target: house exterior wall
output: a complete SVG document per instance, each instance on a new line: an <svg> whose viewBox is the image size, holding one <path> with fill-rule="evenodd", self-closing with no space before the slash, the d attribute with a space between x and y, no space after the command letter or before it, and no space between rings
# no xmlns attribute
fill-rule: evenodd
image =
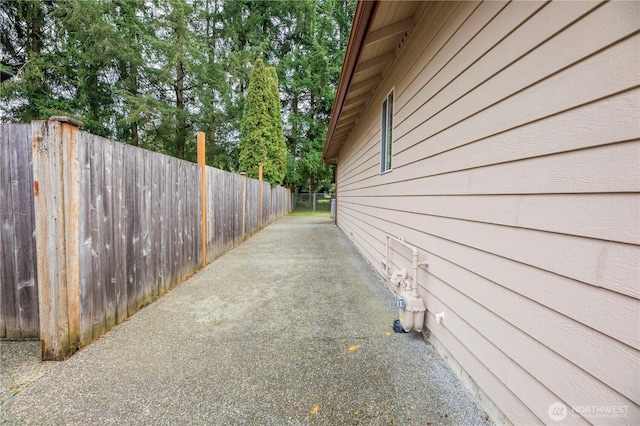
<svg viewBox="0 0 640 426"><path fill-rule="evenodd" d="M421 4L416 29L398 55L339 155L337 171L338 193L337 223L371 264L384 275L385 234L403 237L418 248L428 267L419 271L419 290L427 305L426 326L432 339L455 361L509 421L518 424L637 424L640 420L640 138L640 2L512 2L444 2ZM393 171L380 175L381 102L394 89ZM549 414L549 407L558 401L577 410L556 423ZM410 268L410 255L398 248L392 255L390 269ZM595 416L593 407L617 407L619 416ZM437 325L434 314L445 311L445 321Z"/></svg>

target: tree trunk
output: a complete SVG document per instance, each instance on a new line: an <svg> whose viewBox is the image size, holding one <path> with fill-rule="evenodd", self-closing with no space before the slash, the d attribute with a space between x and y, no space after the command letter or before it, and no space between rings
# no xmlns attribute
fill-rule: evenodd
<svg viewBox="0 0 640 426"><path fill-rule="evenodd" d="M316 192L316 181L315 176L314 174L310 174L309 179L309 193L312 194Z"/></svg>
<svg viewBox="0 0 640 426"><path fill-rule="evenodd" d="M44 12L41 5L35 2L27 2L26 6L26 10L27 23L29 23L27 39L25 45L28 53L25 57L25 62L39 57L42 49L42 27L44 19ZM26 109L26 121L35 120L45 118L40 116L40 112L36 100L45 97L45 87L42 79L37 72L29 72L26 76L26 83L32 99L29 99L28 105ZM30 67L37 67L33 63Z"/></svg>
<svg viewBox="0 0 640 426"><path fill-rule="evenodd" d="M43 11L38 3L33 2L29 4L31 8L31 22L29 38L30 51L36 53L40 53L42 46L42 33L41 29L43 21Z"/></svg>
<svg viewBox="0 0 640 426"><path fill-rule="evenodd" d="M100 134L102 133L98 131L98 127L102 121L100 115L100 106L99 97L97 96L99 88L98 72L98 68L90 66L88 70L89 76L89 84L90 92L94 96L89 96L89 106L91 117L95 124L96 128L94 132Z"/></svg>
<svg viewBox="0 0 640 426"><path fill-rule="evenodd" d="M176 136L177 154L177 158L184 159L185 155L186 137L186 119L184 99L184 70L182 62L178 61L175 87L176 97L176 108L178 109L177 118L177 131Z"/></svg>
<svg viewBox="0 0 640 426"><path fill-rule="evenodd" d="M137 97L138 93L138 72L137 67L135 64L131 66L131 77L130 84L131 82L130 91L132 96ZM138 128L138 122L134 120L131 124L131 144L140 147L140 142Z"/></svg>
<svg viewBox="0 0 640 426"><path fill-rule="evenodd" d="M300 142L298 124L297 120L293 120L292 126L292 130L291 134L292 136L289 141L289 145L288 147L290 152L295 156L297 144ZM298 107L299 100L299 96L297 91L295 91L291 102L291 114L293 117L297 117L299 110L299 105Z"/></svg>

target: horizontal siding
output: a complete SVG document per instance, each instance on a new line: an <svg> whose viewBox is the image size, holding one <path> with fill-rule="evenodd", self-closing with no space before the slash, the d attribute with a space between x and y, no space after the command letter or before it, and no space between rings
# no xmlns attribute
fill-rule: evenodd
<svg viewBox="0 0 640 426"><path fill-rule="evenodd" d="M491 397L502 403L502 412L514 425L531 425L542 424L541 420L534 415L510 387L507 383L519 380L525 385L535 386L536 382L530 375L522 375L522 370L516 366L501 352L491 345L483 344L484 338L465 322L453 320L455 327L442 329L438 336L439 341L444 344L450 353L455 353L456 360L466 372L473 372L473 380L484 389L491 389ZM426 327L432 329L436 323L435 317L431 312L449 311L448 307L434 296L430 301L429 310L426 317ZM463 333L466 337L464 342L455 337ZM493 371L486 366L493 363L496 367ZM478 347L480 351L471 348ZM492 417L494 421L499 420Z"/></svg>
<svg viewBox="0 0 640 426"><path fill-rule="evenodd" d="M513 196L509 195L476 195L472 196L458 195L415 195L391 198L380 196L355 196L343 195L341 202L348 202L358 205L369 206L433 216L444 217L545 231L638 245L640 241L640 223L636 220L640 212L640 203L633 193L615 193L613 194L574 194L570 197L560 194L533 194ZM565 217L571 217L573 221L566 221Z"/></svg>
<svg viewBox="0 0 640 426"><path fill-rule="evenodd" d="M548 273L531 268L523 268L521 264L507 261L501 257L484 253L478 256L473 249L452 241L435 238L426 234L419 235L416 230L415 237L411 242L421 248L424 256L429 263L429 273L422 282L426 289L430 289L431 277L447 277L449 285L457 289L493 312L505 311L504 319L521 328L526 329L539 340L549 342L548 345L608 383L617 383L616 388L624 388L630 399L639 400L637 384L640 379L634 366L637 362L637 349L630 348L628 344L637 346L637 329L622 329L619 323L609 324L612 310L617 310L621 322L637 314L637 303L631 298L619 295L605 305L598 300L606 299L610 292L567 280L555 280L547 284ZM353 229L364 223L371 225L366 232L370 239L364 250L374 258L384 260L384 232L393 232L403 229L391 221L348 210L342 214L347 215ZM571 325L571 334L547 328L563 321ZM558 312L569 299L576 302L569 318L567 314ZM410 268L409 256L394 258L396 267ZM618 337L603 336L598 340L583 339L592 334L595 329ZM604 355L616 366L601 363ZM540 299L538 304L530 304L532 299ZM478 267L475 263L484 263L485 267Z"/></svg>
<svg viewBox="0 0 640 426"><path fill-rule="evenodd" d="M640 72L640 8L637 2L512 2L427 3L417 12L422 18L339 155L338 172L338 224L379 273L384 273L385 234L402 236L418 247L429 268L419 270L420 291L428 307L426 326L501 411L515 424L553 423L548 414L549 405L559 400L570 406L628 406L627 417L570 417L565 422L575 424L634 424L640 419L640 178ZM396 97L392 172L380 174L380 101L393 88ZM410 268L410 254L394 246L390 268ZM434 314L444 310L446 322L436 325Z"/></svg>
<svg viewBox="0 0 640 426"><path fill-rule="evenodd" d="M526 264L598 287L606 288L635 298L639 297L638 281L640 283L640 250L638 246L545 232L516 227L512 227L404 212L375 211L372 207L363 209L380 216L385 216L397 223L403 223L407 228L414 229L484 251Z"/></svg>
<svg viewBox="0 0 640 426"><path fill-rule="evenodd" d="M640 95L640 89L636 89L612 96L585 106L574 108L562 113L485 138L480 141L459 146L454 149L448 146L442 147L442 151L436 154L428 153L424 156L415 157L409 165L402 165L394 167L393 182L399 182L429 176L436 176L458 170L465 170L530 158L545 156L592 147L612 144L640 138L640 128L627 125L637 118L637 100ZM379 149L374 127L357 153L360 161L345 168L343 177L349 184L359 188L371 186L371 182L365 182L371 177L375 176L379 170ZM557 140L562 140L563 144L558 144ZM392 179L385 176L380 179Z"/></svg>

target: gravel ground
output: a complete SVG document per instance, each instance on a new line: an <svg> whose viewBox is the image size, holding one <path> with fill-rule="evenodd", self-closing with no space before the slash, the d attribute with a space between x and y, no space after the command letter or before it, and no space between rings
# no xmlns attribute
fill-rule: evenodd
<svg viewBox="0 0 640 426"><path fill-rule="evenodd" d="M491 424L435 350L418 333L396 334L390 330L395 316L394 302L384 283L341 232L325 217L286 217L217 260L164 297L150 305L65 362L45 363L37 361L37 342L3 342L0 423L46 425L71 424L99 424L318 425L438 425Z"/></svg>
<svg viewBox="0 0 640 426"><path fill-rule="evenodd" d="M34 340L24 341L14 341L0 340L0 410L2 404L13 396L18 394L33 382L55 367L59 363L53 362L41 362L40 342Z"/></svg>

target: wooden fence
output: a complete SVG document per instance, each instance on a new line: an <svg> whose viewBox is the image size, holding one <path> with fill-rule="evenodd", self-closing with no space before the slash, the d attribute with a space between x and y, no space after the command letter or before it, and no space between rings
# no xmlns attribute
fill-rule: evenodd
<svg viewBox="0 0 640 426"><path fill-rule="evenodd" d="M37 338L39 334L38 295L35 261L35 251L33 181L31 162L31 125L16 125L0 124L0 338Z"/></svg>
<svg viewBox="0 0 640 426"><path fill-rule="evenodd" d="M111 328L187 278L202 266L202 212L201 189L202 169L199 165L116 142L78 130L74 123L63 120L33 122L21 133L33 139L33 177L26 182L34 182L35 208L37 263L40 323L39 331L43 349L43 359L63 359L80 347L85 346ZM267 183L205 166L206 188L205 193L207 262L211 261L276 219L291 211L290 191L281 187L273 188ZM16 280L1 288L19 287ZM263 217L261 225L259 218L261 204Z"/></svg>
<svg viewBox="0 0 640 426"><path fill-rule="evenodd" d="M248 178L244 175L239 175L209 167L206 168L207 219L207 263L254 234L261 229L291 211L291 195L289 189L282 187L273 187L267 182ZM260 198L260 185L262 185L262 204ZM260 214L262 210L262 221L260 221Z"/></svg>

